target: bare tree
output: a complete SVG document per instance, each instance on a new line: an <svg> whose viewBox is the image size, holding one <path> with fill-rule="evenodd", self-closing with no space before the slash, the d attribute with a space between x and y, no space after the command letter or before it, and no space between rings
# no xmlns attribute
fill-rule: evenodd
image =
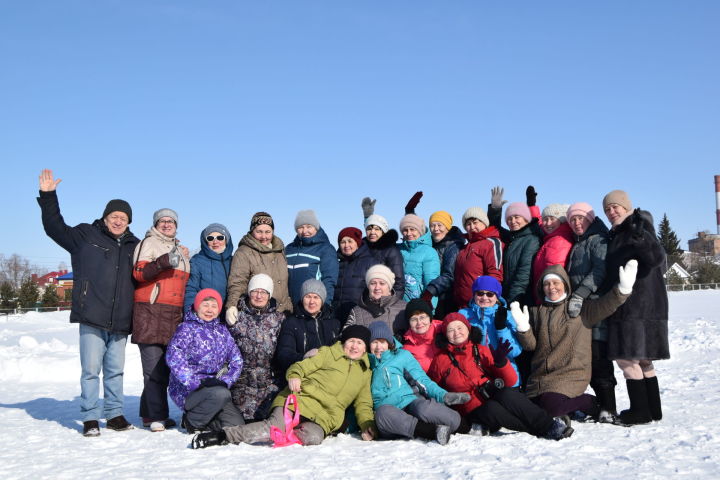
<svg viewBox="0 0 720 480"><path fill-rule="evenodd" d="M31 278L32 274L38 270L30 264L29 260L16 254L6 257L2 254L0 254L0 283L7 282L11 284L14 289L19 290L23 283Z"/></svg>

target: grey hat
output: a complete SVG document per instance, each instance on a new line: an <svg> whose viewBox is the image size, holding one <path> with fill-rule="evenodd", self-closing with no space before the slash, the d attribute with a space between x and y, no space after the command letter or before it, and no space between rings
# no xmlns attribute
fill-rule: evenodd
<svg viewBox="0 0 720 480"><path fill-rule="evenodd" d="M297 230L300 226L305 225L311 225L318 229L320 228L320 224L314 211L315 210L302 210L297 213L294 225L294 228Z"/></svg>
<svg viewBox="0 0 720 480"><path fill-rule="evenodd" d="M324 304L327 297L326 289L324 285L320 280L314 279L308 279L302 284L301 289L301 298L303 298L308 294L312 293L318 295Z"/></svg>
<svg viewBox="0 0 720 480"><path fill-rule="evenodd" d="M394 338L392 332L387 324L383 321L373 321L368 327L370 331L370 342L379 339L385 339L390 345L394 345Z"/></svg>
<svg viewBox="0 0 720 480"><path fill-rule="evenodd" d="M272 279L269 275L262 273L253 276L249 281L247 291L250 292L257 289L262 289L268 292L272 298L273 293L274 283Z"/></svg>
<svg viewBox="0 0 720 480"><path fill-rule="evenodd" d="M479 220L484 223L487 228L490 224L487 214L483 208L475 206L476 207L471 207L466 210L462 217L462 222L463 228L470 218L475 218Z"/></svg>
<svg viewBox="0 0 720 480"><path fill-rule="evenodd" d="M212 232L217 232L225 236L229 242L230 235L228 229L224 225L217 223L210 223L202 232L202 241L205 242L205 238Z"/></svg>
<svg viewBox="0 0 720 480"><path fill-rule="evenodd" d="M168 208L162 208L153 213L153 225L157 225L158 220L164 217L169 217L173 219L176 225L178 224L178 217L177 213L173 210Z"/></svg>

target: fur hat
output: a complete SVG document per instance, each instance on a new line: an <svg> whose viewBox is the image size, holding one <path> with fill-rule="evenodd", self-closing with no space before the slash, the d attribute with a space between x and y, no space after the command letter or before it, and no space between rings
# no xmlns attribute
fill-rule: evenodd
<svg viewBox="0 0 720 480"><path fill-rule="evenodd" d="M358 247L362 245L362 231L357 228L353 227L346 227L341 230L338 235L338 246L344 237L348 237L355 241Z"/></svg>
<svg viewBox="0 0 720 480"><path fill-rule="evenodd" d="M487 291L494 292L498 298L502 295L502 287L499 281L495 277L489 276L480 276L472 283L472 289L473 293L477 291Z"/></svg>
<svg viewBox="0 0 720 480"><path fill-rule="evenodd" d="M445 211L437 211L432 214L429 219L429 224L436 222L443 224L448 231L452 228L453 220L452 215Z"/></svg>
<svg viewBox="0 0 720 480"><path fill-rule="evenodd" d="M549 217L553 217L557 218L561 222L567 222L566 213L570 205L566 204L553 203L546 206L542 211L542 218Z"/></svg>
<svg viewBox="0 0 720 480"><path fill-rule="evenodd" d="M269 275L262 273L252 276L248 284L247 291L248 293L254 290L258 289L262 289L268 292L272 298L273 293L274 283L272 279Z"/></svg>
<svg viewBox="0 0 720 480"><path fill-rule="evenodd" d="M390 345L394 345L394 338L389 326L383 321L379 320L371 323L368 327L370 331L370 343L375 340L379 339L383 339L387 341Z"/></svg>
<svg viewBox="0 0 720 480"><path fill-rule="evenodd" d="M223 303L221 295L215 290L210 288L206 288L199 291L196 295L194 299L193 307L196 313L198 311L199 307L202 302L209 297L215 299L218 305L219 312L222 309Z"/></svg>
<svg viewBox="0 0 720 480"><path fill-rule="evenodd" d="M476 207L471 207L466 210L462 217L462 223L464 227L468 220L474 218L480 220L487 228L490 224L486 211L482 207L474 206Z"/></svg>
<svg viewBox="0 0 720 480"><path fill-rule="evenodd" d="M173 210L168 208L163 208L154 212L153 217L153 225L155 226L162 217L168 217L172 218L177 227L178 221L178 217L177 213Z"/></svg>
<svg viewBox="0 0 720 480"><path fill-rule="evenodd" d="M405 311L405 319L409 321L410 318L414 313L419 311L425 313L432 319L433 312L428 303L418 297L409 301L406 306Z"/></svg>
<svg viewBox="0 0 720 480"><path fill-rule="evenodd" d="M259 225L269 225L274 231L274 222L270 214L265 212L256 212L251 219L250 225L249 232L251 232Z"/></svg>
<svg viewBox="0 0 720 480"><path fill-rule="evenodd" d="M311 225L320 230L320 224L314 211L315 210L302 210L297 213L296 218L294 224L294 228L297 230L300 226L305 225Z"/></svg>
<svg viewBox="0 0 720 480"><path fill-rule="evenodd" d="M579 215L587 218L591 224L594 220L596 215L591 205L587 203L583 202L576 202L569 207L566 214L566 217L568 221L572 219L575 216Z"/></svg>
<svg viewBox="0 0 720 480"><path fill-rule="evenodd" d="M401 219L400 223L400 227L401 233L404 228L409 227L413 227L418 231L420 235L424 235L426 232L426 228L424 222L422 218L414 214L407 214Z"/></svg>
<svg viewBox="0 0 720 480"><path fill-rule="evenodd" d="M632 212L633 208L632 203L628 195L625 191L619 190L613 190L606 195L603 200L603 211L611 204L616 204L621 206L626 209L628 213Z"/></svg>
<svg viewBox="0 0 720 480"><path fill-rule="evenodd" d="M395 274L386 266L382 264L378 264L373 266L368 269L365 276L365 280L366 286L370 286L369 285L372 279L378 278L383 280L389 285L391 289L395 283Z"/></svg>
<svg viewBox="0 0 720 480"><path fill-rule="evenodd" d="M128 224L132 223L132 210L128 202L124 200L120 199L113 199L108 202L104 210L102 217L103 219L113 212L118 211L124 213L128 216Z"/></svg>
<svg viewBox="0 0 720 480"><path fill-rule="evenodd" d="M529 207L525 203L521 202L514 202L509 204L506 210L505 217L506 220L512 216L519 216L525 219L530 224L532 217Z"/></svg>
<svg viewBox="0 0 720 480"><path fill-rule="evenodd" d="M341 333L340 338L341 343L345 343L348 339L352 338L356 338L361 340L365 343L366 351L370 351L370 331L367 327L360 325L350 325L344 329Z"/></svg>
<svg viewBox="0 0 720 480"><path fill-rule="evenodd" d="M324 304L327 297L326 289L324 285L320 280L314 279L309 279L302 283L301 290L301 298L303 298L308 294L312 293L318 295L321 299Z"/></svg>
<svg viewBox="0 0 720 480"><path fill-rule="evenodd" d="M366 230L370 225L374 225L380 228L384 232L382 233L387 233L389 229L389 224L387 220L383 217L377 214L373 214L366 218L364 224Z"/></svg>

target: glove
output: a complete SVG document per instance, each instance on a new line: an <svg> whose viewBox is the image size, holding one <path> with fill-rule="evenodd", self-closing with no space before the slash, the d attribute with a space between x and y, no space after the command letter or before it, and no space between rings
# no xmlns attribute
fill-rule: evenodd
<svg viewBox="0 0 720 480"><path fill-rule="evenodd" d="M512 315L516 322L518 332L527 332L530 328L528 307L525 305L521 311L519 303L516 301L511 303L510 308Z"/></svg>
<svg viewBox="0 0 720 480"><path fill-rule="evenodd" d="M537 194L533 186L529 185L526 190L526 203L528 207L535 206L536 204L536 200Z"/></svg>
<svg viewBox="0 0 720 480"><path fill-rule="evenodd" d="M174 268L178 267L182 254L178 251L177 247L175 247L168 253L168 258L170 265Z"/></svg>
<svg viewBox="0 0 720 480"><path fill-rule="evenodd" d="M444 404L448 406L458 405L463 404L468 402L471 398L470 394L466 393L454 392L447 392L443 399Z"/></svg>
<svg viewBox="0 0 720 480"><path fill-rule="evenodd" d="M226 310L225 319L228 326L232 326L237 322L238 316L238 312L237 307L231 306L233 307L230 307Z"/></svg>
<svg viewBox="0 0 720 480"><path fill-rule="evenodd" d="M227 388L227 384L223 381L217 378L213 377L207 377L202 380L200 384L200 387L208 387L221 386Z"/></svg>
<svg viewBox="0 0 720 480"><path fill-rule="evenodd" d="M502 209L503 205L508 201L503 199L504 190L501 186L496 186L491 189L491 206L495 209Z"/></svg>
<svg viewBox="0 0 720 480"><path fill-rule="evenodd" d="M507 309L501 306L499 306L495 314L494 321L494 325L496 330L501 330L507 327Z"/></svg>
<svg viewBox="0 0 720 480"><path fill-rule="evenodd" d="M369 197L363 197L361 204L363 212L364 218L368 218L370 216L374 214L374 210L376 201L376 199L372 199Z"/></svg>
<svg viewBox="0 0 720 480"><path fill-rule="evenodd" d="M572 294L568 302L568 309L567 307L568 314L572 319L579 316L581 311L584 299L582 297Z"/></svg>
<svg viewBox="0 0 720 480"><path fill-rule="evenodd" d="M499 342L497 348L490 347L491 353L492 353L495 365L499 367L504 365L507 361L507 356L513 348L508 340L506 339L501 342Z"/></svg>
<svg viewBox="0 0 720 480"><path fill-rule="evenodd" d="M431 310L433 309L432 301L433 295L427 290L425 290L421 295L421 299L427 303Z"/></svg>
<svg viewBox="0 0 720 480"><path fill-rule="evenodd" d="M623 268L623 266L619 267L619 279L618 288L621 293L627 295L632 294L632 289L636 279L638 266L637 260L631 258Z"/></svg>
<svg viewBox="0 0 720 480"><path fill-rule="evenodd" d="M423 191L417 191L411 198L408 202L405 207L405 214L414 214L415 212L415 208L419 203L419 202L423 195Z"/></svg>

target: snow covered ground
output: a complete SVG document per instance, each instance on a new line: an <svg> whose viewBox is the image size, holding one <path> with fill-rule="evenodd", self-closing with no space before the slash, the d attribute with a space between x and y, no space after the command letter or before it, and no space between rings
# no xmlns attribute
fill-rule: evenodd
<svg viewBox="0 0 720 480"><path fill-rule="evenodd" d="M179 478L202 477L231 478L389 478L396 479L535 478L655 478L663 475L720 478L720 290L670 293L670 332L672 360L657 362L665 418L660 422L629 428L600 424L577 424L572 438L558 442L537 439L526 434L506 432L490 437L455 435L448 446L422 441L392 441L364 442L347 434L328 439L320 446L273 449L265 446L227 446L194 451L188 448L190 436L177 429L155 434L140 428L125 433L103 430L100 438L84 438L79 432L79 362L76 325L68 324L69 312L35 313L0 318L0 478ZM127 345L125 387L127 419L139 426L138 408L142 379L137 346ZM624 382L618 369L618 406L622 409L628 405ZM172 416L179 421L180 413L173 405Z"/></svg>

